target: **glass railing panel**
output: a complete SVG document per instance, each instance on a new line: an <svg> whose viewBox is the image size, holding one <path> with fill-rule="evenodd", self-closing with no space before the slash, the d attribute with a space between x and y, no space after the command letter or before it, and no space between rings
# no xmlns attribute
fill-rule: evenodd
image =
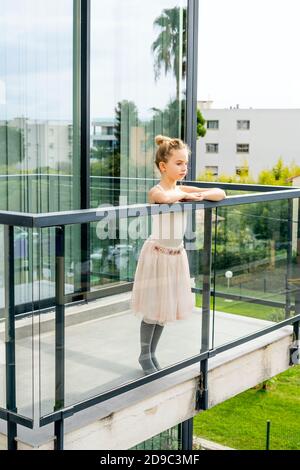
<svg viewBox="0 0 300 470"><path fill-rule="evenodd" d="M195 247L197 248L191 252L192 276L193 285L195 289L196 310L200 317L200 338L199 351L203 352L212 347L213 315L208 310L212 303L212 298L213 272L212 267L214 259L215 232L216 216L216 209L209 211L202 209L198 209L191 215L194 219L196 230ZM211 293L209 296L209 286L211 289Z"/></svg>
<svg viewBox="0 0 300 470"><path fill-rule="evenodd" d="M0 300L1 304L0 311L0 406L9 409L29 418L33 418L34 408L33 400L34 392L34 365L37 352L34 341L34 329L33 300L38 288L37 275L34 264L34 255L38 242L36 230L20 227L11 227L0 225L0 241L2 248L0 252L0 287L1 291Z"/></svg>
<svg viewBox="0 0 300 470"><path fill-rule="evenodd" d="M1 330L0 339L0 407L6 408L6 370L5 363L6 365L5 348L5 303L4 299L5 279L5 267L4 250L0 250L0 288L1 292L0 301L0 332ZM2 248L4 245L4 226L0 224L0 241ZM0 188L1 186L1 179L0 181Z"/></svg>
<svg viewBox="0 0 300 470"><path fill-rule="evenodd" d="M132 310L132 287L137 267L148 239L154 229L152 217L146 213L139 216L132 216L118 220L116 225L118 229L114 238L112 230L107 232L107 240L102 236L105 230L105 226L95 227L96 232L95 236L99 249L99 266L94 268L100 276L106 276L108 272L115 275L116 286L127 282L128 290L121 293L115 293L90 302L83 301L65 306L65 324L64 337L60 352L56 344L61 326L55 321L61 314L60 310L50 309L40 312L40 359L41 363L40 392L40 414L44 415L51 412L58 407L70 405L121 385L145 376L139 360L141 352L141 321L145 312L145 305L149 306L147 312L156 315L155 305L161 305L158 319L164 326L155 330L162 334L157 341L156 358L161 368L167 367L199 354L201 347L201 309L197 308L195 294L190 291L195 277L200 284L201 269L198 262L192 266L191 259L199 249L203 251L203 216L199 215L197 222L196 239L195 244L187 226L184 242L186 247L185 256L182 248L178 251L174 244L174 234L172 235L173 245L173 252L155 250L156 243L148 245L147 261L153 263L154 268L160 263L159 280L155 276L155 271L148 269L143 279L140 301L141 311L137 307L136 316ZM58 387L55 363L60 364L64 361L64 386L63 401L58 401L55 391ZM65 265L64 278L65 294L68 288L68 272ZM164 325L165 320L175 320L178 311L182 318ZM51 239L55 237L55 229L44 229L49 232ZM191 212L187 212L185 220L188 226ZM104 249L106 243L114 249L110 252ZM172 214L163 214L168 217L172 226ZM170 247L166 233L166 245L162 248ZM187 277L180 277L184 268ZM54 281L50 288L55 290ZM39 264L43 267L43 258ZM41 279L41 286L46 279ZM171 292L166 288L171 285ZM65 233L67 241L67 227Z"/></svg>
<svg viewBox="0 0 300 470"><path fill-rule="evenodd" d="M292 286L291 277L296 265L297 237L297 214L288 200L280 200L218 208L217 215L217 237L214 273L215 277L214 318L214 347L265 328L294 315L295 297L298 288Z"/></svg>

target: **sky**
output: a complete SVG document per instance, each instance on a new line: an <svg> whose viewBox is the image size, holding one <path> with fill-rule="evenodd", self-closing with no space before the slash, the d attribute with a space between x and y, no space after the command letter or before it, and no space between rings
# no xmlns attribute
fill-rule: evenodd
<svg viewBox="0 0 300 470"><path fill-rule="evenodd" d="M227 108L238 104L240 108L300 108L300 61L298 55L300 40L300 0L204 0L199 1L198 100L213 100L213 108ZM72 119L72 63L73 59L72 22L73 0L12 0L0 0L0 119L23 115L36 119ZM153 107L162 109L174 97L176 86L174 76L163 74L158 81L154 81L153 58L151 46L158 33L153 26L154 19L160 14L163 8L171 8L176 4L183 6L186 0L128 0L124 1L92 0L92 26L91 117L112 117L116 103L121 99L132 100L137 104L141 117L151 116Z"/></svg>
<svg viewBox="0 0 300 470"><path fill-rule="evenodd" d="M300 108L300 62L299 58L300 34L299 22L300 16L300 0L199 0L199 36L198 71L198 100L213 100L213 108L227 108L238 104L240 108Z"/></svg>

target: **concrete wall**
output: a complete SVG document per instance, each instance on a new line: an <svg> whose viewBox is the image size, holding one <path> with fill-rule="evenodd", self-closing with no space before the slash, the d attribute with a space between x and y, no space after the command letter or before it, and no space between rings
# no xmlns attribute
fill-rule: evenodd
<svg viewBox="0 0 300 470"><path fill-rule="evenodd" d="M285 164L289 164L293 161L300 163L300 142L298 137L300 133L300 109L200 109L205 120L219 120L219 130L208 130L204 138L199 138L197 142L196 171L197 176L205 170L205 166L218 166L220 173L235 174L235 166L243 166L246 160L248 162L251 175L256 178L260 171L267 168L271 169L281 156ZM249 154L236 154L236 143L246 143L250 145ZM206 143L219 143L219 153L215 154L206 153ZM237 130L237 120L250 120L250 130Z"/></svg>

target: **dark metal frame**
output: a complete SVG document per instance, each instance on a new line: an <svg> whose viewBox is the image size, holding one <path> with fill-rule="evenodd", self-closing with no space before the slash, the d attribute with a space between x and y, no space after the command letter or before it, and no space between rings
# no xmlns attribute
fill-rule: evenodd
<svg viewBox="0 0 300 470"><path fill-rule="evenodd" d="M167 204L143 204L110 207L98 209L90 209L74 211L66 211L36 214L16 212L0 211L0 224L34 228L41 228L77 224L83 224L93 222L98 222L103 218L109 216L114 216L118 218L123 218L136 217L140 215L146 215L171 212L192 211L199 209L205 209L221 207L225 207L270 201L300 198L300 189L286 189L284 190L275 190L269 193L265 192L257 194L246 194L235 196L231 196L221 201L217 202L208 201L180 203L171 205ZM202 183L196 182L193 184L198 187L202 187Z"/></svg>
<svg viewBox="0 0 300 470"><path fill-rule="evenodd" d="M14 294L14 226L5 226L4 232L5 256L5 293L6 323L6 329L5 333L6 337L5 346L6 381L6 409L17 414L16 401L16 381L15 358L15 316L14 307L15 303ZM7 434L8 450L16 450L17 424L11 420L11 416L9 413L7 424Z"/></svg>
<svg viewBox="0 0 300 470"><path fill-rule="evenodd" d="M180 435L181 445L181 450L192 450L193 446L193 418L191 418L181 423L181 431Z"/></svg>
<svg viewBox="0 0 300 470"><path fill-rule="evenodd" d="M199 0L188 0L187 19L187 75L186 98L186 141L191 150L191 155L189 162L188 174L190 180L195 180L196 174L196 154L197 132L197 121L196 117L197 113L197 80L198 72L197 68L198 58L198 20Z"/></svg>
<svg viewBox="0 0 300 470"><path fill-rule="evenodd" d="M80 153L81 157L80 162L81 173L80 178L80 207L82 210L90 208L90 41L91 19L91 0L81 0L81 28L80 32L81 52L81 105L81 140ZM89 290L90 286L90 273L88 268L90 260L90 228L89 224L81 224L81 264L87 268L82 270L81 279L81 290Z"/></svg>
<svg viewBox="0 0 300 470"><path fill-rule="evenodd" d="M55 288L56 298L55 321L55 401L54 412L64 407L65 403L65 304L65 295L64 291L65 281L65 264L64 260L65 252L65 227L56 227L56 251L55 255L56 259L55 265L56 277ZM64 429L64 420L61 420L54 423L55 445L55 450L59 450L63 449Z"/></svg>

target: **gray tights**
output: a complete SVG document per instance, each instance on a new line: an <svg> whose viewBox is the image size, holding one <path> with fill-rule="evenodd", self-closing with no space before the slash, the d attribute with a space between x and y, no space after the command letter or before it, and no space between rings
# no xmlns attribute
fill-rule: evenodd
<svg viewBox="0 0 300 470"><path fill-rule="evenodd" d="M156 358L155 353L157 345L163 330L163 326L156 324L149 324L142 321L140 328L140 334L141 352L139 358L139 362L142 368L147 375L158 370L160 370L160 366Z"/></svg>

